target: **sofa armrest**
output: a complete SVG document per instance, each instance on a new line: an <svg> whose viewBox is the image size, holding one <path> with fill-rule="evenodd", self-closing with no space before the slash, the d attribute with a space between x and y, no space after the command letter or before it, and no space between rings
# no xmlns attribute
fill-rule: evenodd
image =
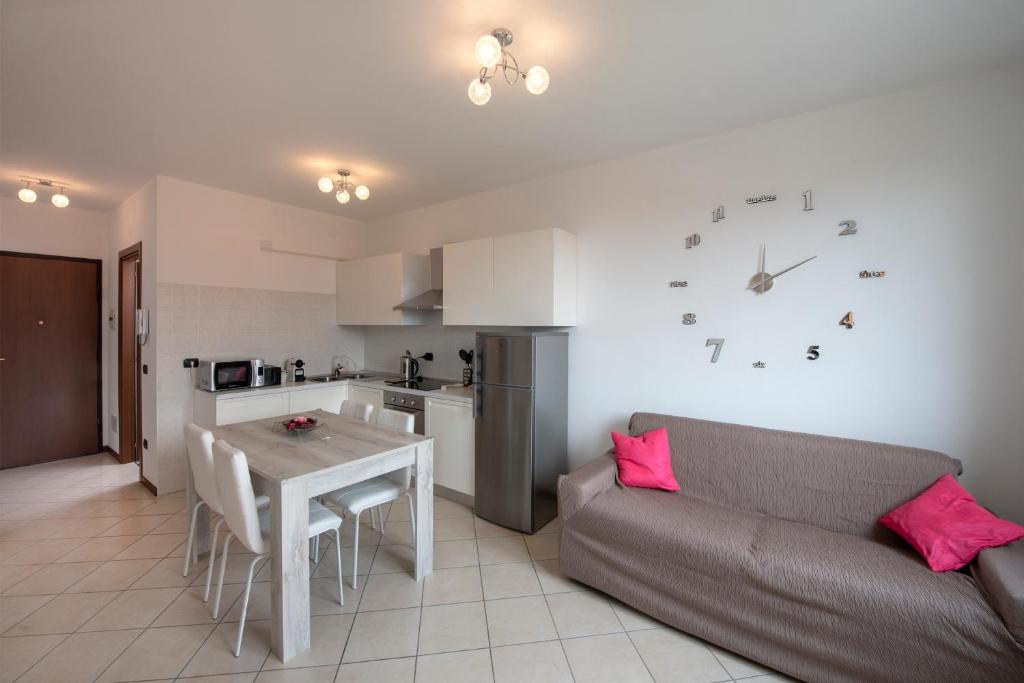
<svg viewBox="0 0 1024 683"><path fill-rule="evenodd" d="M1024 538L1008 545L981 551L972 567L972 572L983 593L991 606L1002 618L1013 637L1020 643L1024 643Z"/></svg>
<svg viewBox="0 0 1024 683"><path fill-rule="evenodd" d="M579 511L593 498L609 488L615 483L617 470L612 450L568 474L560 476L558 482L558 497L561 521L564 523Z"/></svg>

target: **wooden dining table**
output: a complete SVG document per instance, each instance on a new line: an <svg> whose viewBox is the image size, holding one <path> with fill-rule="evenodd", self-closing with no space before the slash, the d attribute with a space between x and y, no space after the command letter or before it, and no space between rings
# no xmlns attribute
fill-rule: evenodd
<svg viewBox="0 0 1024 683"><path fill-rule="evenodd" d="M301 435L275 430L275 425L287 421L289 415L210 428L216 439L223 439L246 454L254 488L270 497L271 524L270 539L272 571L272 650L284 662L310 648L310 596L309 581L308 502L312 497L412 465L415 478L415 579L420 582L433 571L433 438L404 432L319 410L303 414L316 418L321 426L310 433ZM206 515L197 521L196 540L209 545ZM187 488L189 511L198 501L192 476L188 471Z"/></svg>

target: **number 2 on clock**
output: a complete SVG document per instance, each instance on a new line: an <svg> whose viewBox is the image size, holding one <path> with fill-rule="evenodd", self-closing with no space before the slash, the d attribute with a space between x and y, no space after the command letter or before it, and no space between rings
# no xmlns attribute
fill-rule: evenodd
<svg viewBox="0 0 1024 683"><path fill-rule="evenodd" d="M857 222L854 220L845 220L839 223L839 227L841 227L844 229L837 235L841 236L845 236L857 234Z"/></svg>

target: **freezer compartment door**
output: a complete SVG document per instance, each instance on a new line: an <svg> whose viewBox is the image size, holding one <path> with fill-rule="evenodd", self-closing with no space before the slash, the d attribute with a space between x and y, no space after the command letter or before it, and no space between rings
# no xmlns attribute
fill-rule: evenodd
<svg viewBox="0 0 1024 683"><path fill-rule="evenodd" d="M528 389L477 384L475 411L475 511L479 517L502 526L532 533L533 473L533 392Z"/></svg>
<svg viewBox="0 0 1024 683"><path fill-rule="evenodd" d="M475 353L477 362L477 381L481 383L528 387L534 385L534 339L529 336L489 336L479 335L476 340L477 346Z"/></svg>

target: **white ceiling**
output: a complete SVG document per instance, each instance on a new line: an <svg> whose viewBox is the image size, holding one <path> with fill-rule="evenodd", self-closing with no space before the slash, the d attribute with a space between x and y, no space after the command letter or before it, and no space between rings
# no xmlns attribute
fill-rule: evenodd
<svg viewBox="0 0 1024 683"><path fill-rule="evenodd" d="M2 0L0 108L0 192L13 194L19 174L44 176L72 183L75 206L105 209L116 204L157 173L359 219L368 219L721 131L1024 59L1024 2L1017 0L756 0L721 2L689 0L301 0ZM524 67L540 62L552 73L549 93L539 97L497 82L490 104L479 108L467 101L466 88L476 70L471 54L475 39L497 25L514 31L513 53ZM341 206L314 186L318 176L343 166L373 190L370 200Z"/></svg>

